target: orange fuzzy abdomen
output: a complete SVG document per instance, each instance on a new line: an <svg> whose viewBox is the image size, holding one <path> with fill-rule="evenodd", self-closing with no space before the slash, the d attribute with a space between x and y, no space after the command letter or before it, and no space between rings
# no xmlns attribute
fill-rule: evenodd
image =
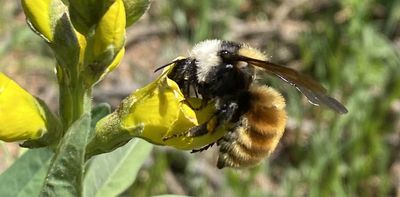
<svg viewBox="0 0 400 197"><path fill-rule="evenodd" d="M263 86L254 86L249 89L250 94L249 109L240 119L237 125L220 140L220 152L218 160L218 167L244 167L256 165L270 154L276 147L280 139L283 134L286 123L285 101L279 92L269 87Z"/></svg>

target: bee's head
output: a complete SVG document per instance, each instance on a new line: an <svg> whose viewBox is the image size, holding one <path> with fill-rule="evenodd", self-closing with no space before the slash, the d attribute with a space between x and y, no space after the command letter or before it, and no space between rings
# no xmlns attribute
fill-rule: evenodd
<svg viewBox="0 0 400 197"><path fill-rule="evenodd" d="M209 90L216 93L225 94L229 94L238 90L248 88L253 78L254 73L252 68L247 67L247 63L238 61L236 57L242 45L230 41L212 40L207 40L197 44L192 50L190 54L190 58L196 60L198 82L206 85Z"/></svg>
<svg viewBox="0 0 400 197"><path fill-rule="evenodd" d="M197 73L199 81L205 81L218 70L233 69L233 66L236 66L236 61L234 55L238 53L240 48L241 48L241 44L234 43L234 42L218 40L206 40L195 45L190 53L191 58L195 59L197 64Z"/></svg>

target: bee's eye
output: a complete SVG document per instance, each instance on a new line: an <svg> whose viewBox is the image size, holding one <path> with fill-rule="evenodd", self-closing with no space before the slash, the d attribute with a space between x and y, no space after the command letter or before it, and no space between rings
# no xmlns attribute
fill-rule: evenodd
<svg viewBox="0 0 400 197"><path fill-rule="evenodd" d="M229 51L225 50L221 50L219 53L219 54L223 59L227 59L231 58L231 53Z"/></svg>

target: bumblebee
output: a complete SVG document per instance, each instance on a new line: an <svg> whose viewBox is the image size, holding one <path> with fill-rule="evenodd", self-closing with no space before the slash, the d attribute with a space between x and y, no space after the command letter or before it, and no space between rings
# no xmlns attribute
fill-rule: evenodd
<svg viewBox="0 0 400 197"><path fill-rule="evenodd" d="M265 85L258 84L256 80L256 72L260 71L268 73L279 78L293 86L308 98L313 105L324 105L341 114L347 113L347 109L339 102L326 94L326 90L318 83L309 77L289 68L270 62L262 52L247 45L224 40L205 40L195 45L191 51L189 57L176 60L158 68L156 71L172 64L172 70L168 73L168 77L176 82L180 88L185 98L201 98L203 103L199 106L193 106L188 103L193 109L200 109L211 102L215 102L216 113L206 122L178 135L180 136L195 137L214 132L217 128L224 126L227 131L223 137L217 141L219 152L217 164L217 168L230 167L238 168L254 166L272 153L284 133L287 117L285 110L285 100L279 92L272 88ZM215 143L212 143L198 150L193 150L192 152L204 151ZM168 140L178 136L165 136L163 140Z"/></svg>

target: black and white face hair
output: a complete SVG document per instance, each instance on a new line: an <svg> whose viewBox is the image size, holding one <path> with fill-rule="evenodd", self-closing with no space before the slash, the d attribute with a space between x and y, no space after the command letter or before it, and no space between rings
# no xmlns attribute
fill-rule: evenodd
<svg viewBox="0 0 400 197"><path fill-rule="evenodd" d="M230 61L222 58L220 53L223 51L229 51L230 53L237 54L240 48L241 48L241 44L239 44L232 42L217 40L206 40L195 45L190 53L189 53L191 58L196 59L197 63L197 77L199 82L204 82L211 79L208 78L213 77L212 72L218 70L217 66L218 67L224 66L229 69L233 68L233 64L236 64L237 62Z"/></svg>
<svg viewBox="0 0 400 197"><path fill-rule="evenodd" d="M220 51L222 41L220 40L206 40L195 45L189 54L191 58L196 60L197 66L197 78L199 82L204 82L211 71L215 69L218 65L220 65L222 61L220 56L218 56L218 51Z"/></svg>
<svg viewBox="0 0 400 197"><path fill-rule="evenodd" d="M177 83L185 96L192 97L209 98L233 95L242 90L248 89L254 78L254 68L245 63L238 67L239 62L233 59L225 58L222 53L227 52L234 54L238 53L242 45L233 42L217 40L207 40L197 44L190 52L188 58L176 61L173 70L169 73L169 77Z"/></svg>

